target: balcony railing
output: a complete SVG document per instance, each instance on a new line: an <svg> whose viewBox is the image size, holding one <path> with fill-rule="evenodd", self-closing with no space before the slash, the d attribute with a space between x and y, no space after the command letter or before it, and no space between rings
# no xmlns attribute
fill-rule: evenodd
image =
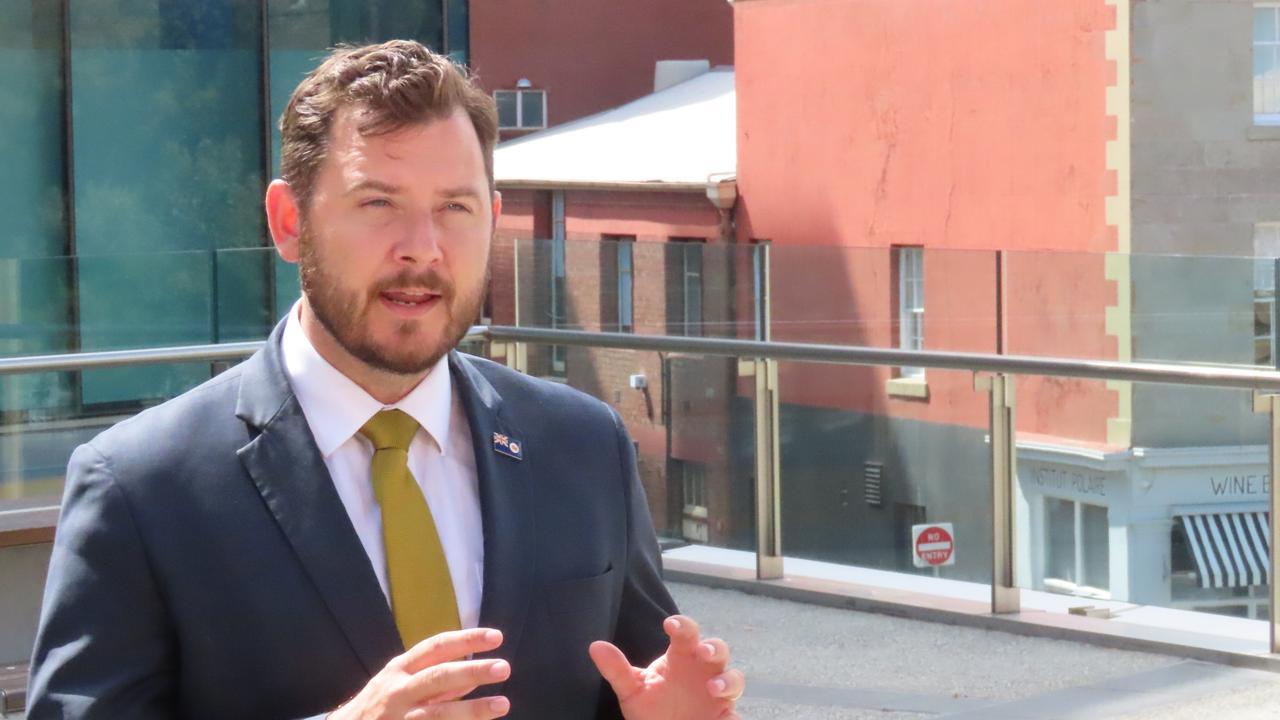
<svg viewBox="0 0 1280 720"><path fill-rule="evenodd" d="M1100 506L1084 501L1114 493L1107 469L1084 475L1041 461L1021 481L1060 491L1046 493L1048 509L1030 511L1026 488L1019 488L1019 450L1043 457L1045 437L1018 432L1015 381L1054 378L1247 391L1256 411L1271 413L1271 429L1264 459L1272 477L1280 444L1276 422L1280 401L1280 372L1238 367L1068 359L976 353L923 351L713 338L641 335L505 326L472 327L466 341L486 343L488 354L523 372L531 345L578 348L585 352L661 353L666 358L715 357L732 359L729 394L751 405L754 428L749 445L752 463L738 465L753 479L750 488L758 578L783 577L784 454L779 375L779 363L800 363L806 366L919 367L923 370L972 374L971 388L987 394L986 454L990 459L990 475L984 487L969 486L961 494L990 494L989 515L984 521L990 556L991 612L1008 613L1019 611L1019 589L1030 586L1025 572L1032 567L1043 588L1071 592L1082 597L1125 597L1107 564L1098 565L1098 539L1087 536ZM1186 582L1175 566L1171 584L1193 595L1201 588L1233 588L1241 607L1265 608L1271 620L1271 652L1280 649L1275 617L1280 598L1270 574L1277 561L1276 522L1268 521L1246 528L1248 512L1263 500L1270 519L1280 517L1277 496L1268 477L1244 478L1229 474L1209 479L1216 492L1256 501L1253 507L1234 505L1192 513L1194 502L1181 502L1171 520L1174 542L1186 544L1194 562L1182 575L1201 575L1200 582ZM183 362L230 362L247 356L263 345L260 341L229 344L54 355L0 359L0 376L58 371L84 371ZM0 509L0 547L49 540L57 514L56 499ZM708 522L706 488L684 490L704 506L684 508L686 523ZM982 546L956 517L957 538L940 541L958 551L963 533L968 544ZM1101 468L1107 452L1078 446L1076 454ZM1042 531L1048 537L1035 560L1026 546ZM707 483L705 476L688 476L685 488ZM1209 609L1226 601L1207 598L1201 602ZM705 530L684 535L706 541ZM1059 536L1067 528L1076 535L1069 541ZM1136 577L1145 574L1140 566L1128 573ZM1057 544L1070 544L1074 549L1067 553ZM732 442L739 433L726 429Z"/></svg>

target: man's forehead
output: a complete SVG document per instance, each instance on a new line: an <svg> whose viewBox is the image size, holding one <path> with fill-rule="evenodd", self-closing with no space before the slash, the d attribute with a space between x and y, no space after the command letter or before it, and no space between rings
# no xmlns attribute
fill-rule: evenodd
<svg viewBox="0 0 1280 720"><path fill-rule="evenodd" d="M437 171L454 171L457 176L450 184L458 185L463 176L477 175L476 182L483 182L484 169L482 153L477 136L464 111L459 108L447 117L411 124L383 133L361 133L359 127L369 120L369 111L358 107L347 107L339 111L330 130L329 161L348 183L363 181L373 165L386 161L424 160L423 165Z"/></svg>

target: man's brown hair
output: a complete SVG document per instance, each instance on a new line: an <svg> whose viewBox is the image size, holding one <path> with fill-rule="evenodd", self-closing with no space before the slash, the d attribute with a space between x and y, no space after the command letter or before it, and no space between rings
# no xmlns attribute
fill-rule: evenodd
<svg viewBox="0 0 1280 720"><path fill-rule="evenodd" d="M358 131L364 135L378 135L393 132L407 126L446 118L460 107L467 113L479 139L490 189L494 187L493 150L498 137L496 107L491 97L477 86L465 69L414 41L396 40L360 47L338 46L327 59L304 79L294 91L281 119L281 172L304 212L308 209L316 177L327 153L330 129L339 110L353 105L365 113Z"/></svg>

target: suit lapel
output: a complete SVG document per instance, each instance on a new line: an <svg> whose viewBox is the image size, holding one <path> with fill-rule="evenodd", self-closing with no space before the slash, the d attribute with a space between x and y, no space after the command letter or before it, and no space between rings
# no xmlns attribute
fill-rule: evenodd
<svg viewBox="0 0 1280 720"><path fill-rule="evenodd" d="M513 440L521 439L519 428L513 427L503 415L501 398L492 386L465 356L453 351L448 359L470 427L475 455L482 516L484 547L484 575L479 625L501 629L505 635L503 645L496 651L485 655L513 660L522 635L534 582L535 538L535 519L531 511L534 488L527 468L532 450L522 449L526 459L519 460L495 451L495 433ZM495 694L501 691L501 686L486 686L475 694Z"/></svg>
<svg viewBox="0 0 1280 720"><path fill-rule="evenodd" d="M280 345L283 327L281 322L260 352L245 363L236 413L257 435L237 453L280 527L369 674L376 674L402 647L391 612L370 563L335 488L304 415L284 372Z"/></svg>

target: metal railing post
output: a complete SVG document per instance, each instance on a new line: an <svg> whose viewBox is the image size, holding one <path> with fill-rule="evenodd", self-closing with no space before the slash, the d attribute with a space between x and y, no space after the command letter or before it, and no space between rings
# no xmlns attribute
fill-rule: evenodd
<svg viewBox="0 0 1280 720"><path fill-rule="evenodd" d="M739 376L753 377L755 381L754 407L755 411L755 505L757 578L763 580L781 579L785 574L781 546L780 466L780 441L778 417L778 368L776 360L768 359L739 360Z"/></svg>
<svg viewBox="0 0 1280 720"><path fill-rule="evenodd" d="M1280 535L1276 528L1280 517L1280 496L1276 489L1277 470L1280 469L1280 395L1260 393L1254 395L1254 411L1269 414L1269 471L1268 496L1269 559L1270 576L1269 581L1269 609L1270 625L1269 642L1271 654L1280 653L1280 627L1277 623L1278 608L1280 608L1280 584L1276 583L1277 564L1280 560L1280 549L1277 545Z"/></svg>
<svg viewBox="0 0 1280 720"><path fill-rule="evenodd" d="M757 578L763 580L780 579L785 575L781 544L779 396L778 391L778 363L776 359L756 358L749 361L740 361L740 375L752 375L755 380L755 422ZM763 240L753 247L753 309L756 341L767 342L771 339L771 267L770 244Z"/></svg>
<svg viewBox="0 0 1280 720"><path fill-rule="evenodd" d="M993 613L1017 613L1020 609L1020 594L1015 582L1015 523L1014 510L1016 477L1015 406L1013 377L1002 373L988 375L975 375L974 389L989 393L990 405L990 422L989 426L992 466L992 522L993 544L991 602Z"/></svg>

